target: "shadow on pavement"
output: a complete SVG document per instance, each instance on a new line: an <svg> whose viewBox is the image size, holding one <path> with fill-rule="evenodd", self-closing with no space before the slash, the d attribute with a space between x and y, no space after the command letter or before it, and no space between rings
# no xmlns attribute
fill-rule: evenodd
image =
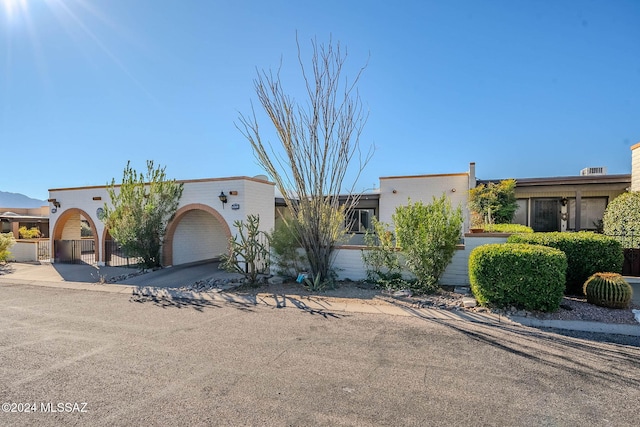
<svg viewBox="0 0 640 427"><path fill-rule="evenodd" d="M455 322L424 317L416 312L416 316L427 322L437 324L465 335L471 339L534 362L589 378L608 387L618 384L630 385L634 387L640 387L640 348L637 337L616 337L605 334L583 333L563 331L561 335L557 330L549 331L507 324L483 324L463 321ZM579 357L566 358L566 347L575 349ZM601 342L597 338L619 340L615 343ZM619 373L611 373L610 365L616 366Z"/></svg>

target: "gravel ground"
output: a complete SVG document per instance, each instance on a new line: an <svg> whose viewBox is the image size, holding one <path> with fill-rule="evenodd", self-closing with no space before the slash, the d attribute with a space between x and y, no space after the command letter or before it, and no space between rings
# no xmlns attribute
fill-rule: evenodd
<svg viewBox="0 0 640 427"><path fill-rule="evenodd" d="M304 286L295 282L288 282L281 284L266 284L256 288L233 283L219 284L200 282L184 289L203 291L218 289L239 294L252 295L261 293L298 295L303 297L330 298L351 298L360 299L370 304L382 304L392 302L416 307L449 310L465 310L473 312L493 312L498 314L523 316L544 319L593 321L606 323L627 324L639 324L631 309L640 309L640 306L633 305L627 309L610 309L593 305L586 302L586 298L575 296L565 296L558 311L553 313L520 310L515 307L511 307L506 310L491 309L479 306L468 308L464 308L462 300L473 295L453 291L453 287L443 289L432 295L412 295L408 292L394 292L377 289L373 285L362 282L342 282L334 289L330 289L320 292L311 292Z"/></svg>

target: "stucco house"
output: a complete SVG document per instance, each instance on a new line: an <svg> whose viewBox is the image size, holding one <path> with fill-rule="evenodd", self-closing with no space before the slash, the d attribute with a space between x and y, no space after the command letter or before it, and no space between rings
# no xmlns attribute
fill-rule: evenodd
<svg viewBox="0 0 640 427"><path fill-rule="evenodd" d="M265 176L183 180L184 190L178 211L168 227L162 252L162 264L166 266L186 264L214 259L227 250L228 239L236 232L232 222L245 219L250 214L259 214L261 230L272 231L278 217L286 211L283 199L277 196L274 186ZM608 175L601 170L565 177L517 179L516 194L519 207L513 222L531 226L535 231L572 231L596 229L609 201L636 185L640 190L640 143L632 147L632 175ZM337 248L335 263L339 278L363 279L365 273L362 263L363 237L373 217L390 224L396 207L407 204L408 200L430 202L433 198L446 194L454 206L460 206L463 210L465 221L463 232L469 229L468 190L479 184L497 180L476 179L476 163L470 163L466 172L408 176L386 176L380 178L378 189L361 195L359 202L349 220L353 237L348 243ZM50 231L53 262L66 262L78 259L89 263L118 265L114 243L100 218L102 205L109 202L106 186L50 189ZM464 234L464 240L441 281L459 284L468 282L467 263L468 253L476 246L499 238L485 233L482 242L470 234ZM89 237L83 237L83 229L90 230ZM70 242L83 242L78 249Z"/></svg>
<svg viewBox="0 0 640 427"><path fill-rule="evenodd" d="M232 235L234 221L241 220L252 214L260 216L260 227L264 232L273 229L275 216L274 197L274 184L261 177L240 177L218 178L179 181L185 186L178 210L173 219L168 225L162 251L162 264L166 266L185 264L214 259L227 251L228 240ZM49 189L49 200L51 204L50 231L52 246L52 262L73 262L78 260L99 265L114 265L115 257L112 239L102 220L103 205L110 202L106 186ZM82 233L83 227L88 228L88 233Z"/></svg>
<svg viewBox="0 0 640 427"><path fill-rule="evenodd" d="M43 238L49 237L49 206L44 206L37 208L16 208L12 207L4 208L0 207L0 233L12 233L15 239L20 239L19 230L22 226L29 229L36 228L40 231Z"/></svg>

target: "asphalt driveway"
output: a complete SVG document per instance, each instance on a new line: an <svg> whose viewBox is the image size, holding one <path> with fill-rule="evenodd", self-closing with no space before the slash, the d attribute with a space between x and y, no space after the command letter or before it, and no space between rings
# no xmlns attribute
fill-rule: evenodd
<svg viewBox="0 0 640 427"><path fill-rule="evenodd" d="M6 280L0 283L0 390L0 425L290 425L427 426L432 425L561 426L635 426L640 416L640 347L598 342L520 327L380 315L323 312L199 301L177 301L118 294L11 284Z"/></svg>
<svg viewBox="0 0 640 427"><path fill-rule="evenodd" d="M240 278L239 274L229 273L219 268L219 262L204 263L165 268L132 277L120 278L138 272L136 268L114 267L105 266L99 267L87 264L11 263L0 266L0 274L5 278L50 282L75 282L96 283L107 279L121 278L114 283L145 287L174 288L194 283L201 280Z"/></svg>

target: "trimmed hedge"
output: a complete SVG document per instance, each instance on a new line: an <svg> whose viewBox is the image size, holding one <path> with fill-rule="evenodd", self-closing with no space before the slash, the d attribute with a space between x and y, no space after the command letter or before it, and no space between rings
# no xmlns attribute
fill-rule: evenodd
<svg viewBox="0 0 640 427"><path fill-rule="evenodd" d="M620 243L611 237L591 232L551 232L547 233L517 234L512 235L507 239L507 243L523 243L543 245L555 248L564 252L567 258L568 266L566 274L566 286L565 293L572 295L582 295L582 287L585 281L594 273L604 271L621 273L624 260L623 250Z"/></svg>
<svg viewBox="0 0 640 427"><path fill-rule="evenodd" d="M485 224L483 227L485 232L506 233L533 233L533 229L527 226L519 224Z"/></svg>
<svg viewBox="0 0 640 427"><path fill-rule="evenodd" d="M479 304L501 307L514 306L528 310L557 311L563 296L565 285L565 274L567 267L567 258L562 251L545 246L537 245L505 243L506 244L488 244L477 247L470 253L469 262L469 275L472 291Z"/></svg>

